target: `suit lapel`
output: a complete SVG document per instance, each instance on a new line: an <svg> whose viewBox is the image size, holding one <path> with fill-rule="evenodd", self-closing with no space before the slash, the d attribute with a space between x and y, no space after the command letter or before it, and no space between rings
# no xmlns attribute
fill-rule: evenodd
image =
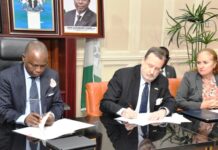
<svg viewBox="0 0 218 150"><path fill-rule="evenodd" d="M91 17L91 12L88 8L84 15L81 21L80 23L79 21L79 25L82 26L86 26Z"/></svg>
<svg viewBox="0 0 218 150"><path fill-rule="evenodd" d="M74 26L74 24L76 15L76 11L73 11L72 16L72 20Z"/></svg>
<svg viewBox="0 0 218 150"><path fill-rule="evenodd" d="M41 96L42 111L42 113L45 113L46 111L46 100L47 92L49 88L50 84L50 82L49 84L50 80L46 75L42 75L40 78L40 82Z"/></svg>
<svg viewBox="0 0 218 150"><path fill-rule="evenodd" d="M199 74L197 74L196 81L197 88L198 90L197 91L201 98L202 96L202 89L203 91L202 87L202 83L203 85L201 77L200 78Z"/></svg>
<svg viewBox="0 0 218 150"><path fill-rule="evenodd" d="M25 112L26 104L26 88L25 84L26 86L24 71L23 64L22 64L18 67L17 71L18 73L13 76L15 76L14 79L14 84L17 91L16 94L17 94L16 96L21 100L19 100L21 104L20 105L21 108L19 109L22 110L22 114L23 113Z"/></svg>
<svg viewBox="0 0 218 150"><path fill-rule="evenodd" d="M158 97L159 90L160 90L158 85L156 81L157 81L156 79L155 81L151 82L150 91L150 111L153 111L154 109L155 104L156 100Z"/></svg>
<svg viewBox="0 0 218 150"><path fill-rule="evenodd" d="M141 78L140 70L140 66L138 66L134 71L134 76L132 78L129 88L132 88L127 91L133 91L129 93L126 94L130 94L132 95L128 97L130 97L130 102L135 110L138 99L139 90L140 84L139 86L140 82L140 76Z"/></svg>

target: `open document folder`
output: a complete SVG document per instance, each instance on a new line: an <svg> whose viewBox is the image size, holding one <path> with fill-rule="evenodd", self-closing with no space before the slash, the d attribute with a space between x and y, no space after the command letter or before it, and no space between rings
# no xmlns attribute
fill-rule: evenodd
<svg viewBox="0 0 218 150"><path fill-rule="evenodd" d="M75 131L80 129L87 128L94 126L94 125L73 120L64 118L59 120L58 120L54 122L52 126L44 127L27 127L19 129L13 130L14 132L38 139L43 140L53 139L66 134L70 134L75 132Z"/></svg>
<svg viewBox="0 0 218 150"><path fill-rule="evenodd" d="M155 123L172 123L179 124L183 122L192 122L181 115L177 113L172 114L172 116L166 117L165 117L162 119L154 121L149 120L149 113L141 113L139 114L138 114L137 118L133 119L127 119L123 117L114 118L116 119L116 120L129 123L132 124L134 124L142 126Z"/></svg>

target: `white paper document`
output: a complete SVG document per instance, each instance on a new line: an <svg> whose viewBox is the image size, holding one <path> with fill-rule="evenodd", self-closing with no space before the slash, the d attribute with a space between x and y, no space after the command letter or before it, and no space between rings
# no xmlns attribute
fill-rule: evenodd
<svg viewBox="0 0 218 150"><path fill-rule="evenodd" d="M14 132L25 135L31 137L43 140L53 139L66 134L70 134L73 133L77 130L87 128L94 126L94 125L73 120L64 118L59 120L58 120L54 122L52 126L44 127L45 128L33 127L27 127L19 129L13 130Z"/></svg>
<svg viewBox="0 0 218 150"><path fill-rule="evenodd" d="M114 118L117 120L122 122L126 122L132 124L134 124L142 126L155 123L172 123L179 124L183 122L192 122L181 115L177 113L172 114L172 116L166 117L165 117L162 119L154 121L149 120L149 113L141 113L139 114L138 114L137 118L133 119L127 119L123 117Z"/></svg>
<svg viewBox="0 0 218 150"><path fill-rule="evenodd" d="M52 112L48 112L42 119L39 125L39 128L42 129L44 128L45 124L51 113Z"/></svg>
<svg viewBox="0 0 218 150"><path fill-rule="evenodd" d="M208 110L215 113L218 113L218 109L210 109L212 110Z"/></svg>

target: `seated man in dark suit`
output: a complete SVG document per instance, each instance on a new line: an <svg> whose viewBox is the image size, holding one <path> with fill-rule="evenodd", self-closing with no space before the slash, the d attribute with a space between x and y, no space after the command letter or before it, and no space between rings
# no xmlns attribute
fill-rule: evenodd
<svg viewBox="0 0 218 150"><path fill-rule="evenodd" d="M159 47L167 53L167 57L166 61L164 65L165 67L164 66L162 74L168 78L176 78L177 77L176 74L175 68L173 66L167 65L168 62L170 58L169 55L169 50L165 47Z"/></svg>
<svg viewBox="0 0 218 150"><path fill-rule="evenodd" d="M150 120L156 120L161 119L167 115L168 115L174 111L175 100L170 94L168 87L168 82L167 78L162 75L161 71L166 59L166 53L158 47L151 47L145 55L143 61L142 59L141 65L137 65L133 67L126 68L120 69L116 71L113 77L108 84L108 89L105 94L100 104L100 109L103 113L103 115L109 114L112 115L118 115L122 116L126 118L135 118L137 115L137 113L143 113L150 112Z"/></svg>
<svg viewBox="0 0 218 150"><path fill-rule="evenodd" d="M78 0L74 0L74 4L76 9L70 11L65 13L64 18L64 26L92 26L96 27L97 24L95 23L97 22L96 18L96 14L92 11L90 10L88 6L89 6L90 0L82 0L84 1Z"/></svg>
<svg viewBox="0 0 218 150"><path fill-rule="evenodd" d="M63 102L60 93L58 75L55 71L47 67L48 61L48 52L46 46L42 42L38 41L32 41L28 43L28 44L22 57L23 62L6 69L0 72L0 123L12 123L21 124L29 126L38 126L41 120L42 116L46 113L50 112L46 125L50 125L57 119L61 118L63 113Z"/></svg>

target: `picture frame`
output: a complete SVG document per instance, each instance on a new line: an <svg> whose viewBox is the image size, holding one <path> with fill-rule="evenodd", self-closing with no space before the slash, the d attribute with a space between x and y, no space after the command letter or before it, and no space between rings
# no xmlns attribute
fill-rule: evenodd
<svg viewBox="0 0 218 150"><path fill-rule="evenodd" d="M61 9L60 7L61 21L61 31L62 35L78 37L104 37L104 29L103 0L87 0L87 2L84 0L86 7L82 6L78 7L76 7L76 1L78 0L62 0L60 3ZM81 12L81 18L77 19L79 13L77 12Z"/></svg>
<svg viewBox="0 0 218 150"><path fill-rule="evenodd" d="M9 2L10 32L11 34L15 33L34 34L58 34L58 17L57 12L58 8L57 4L57 0L45 0L47 1L39 0L9 0Z"/></svg>

